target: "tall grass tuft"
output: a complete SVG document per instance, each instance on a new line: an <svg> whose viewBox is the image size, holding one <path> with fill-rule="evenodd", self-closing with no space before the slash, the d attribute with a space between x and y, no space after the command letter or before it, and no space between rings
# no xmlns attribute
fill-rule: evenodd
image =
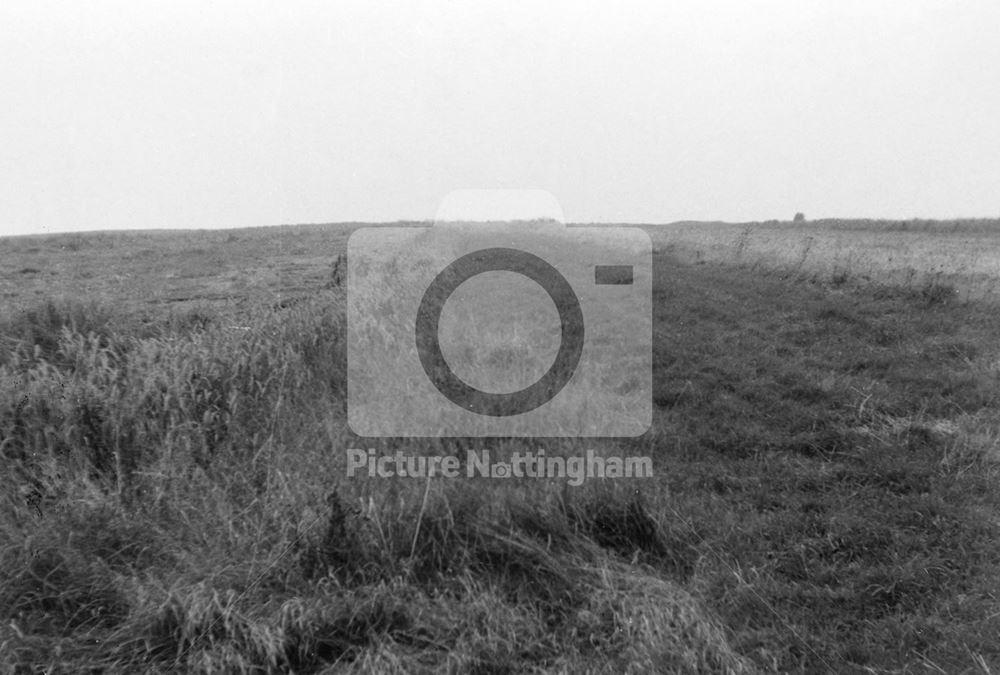
<svg viewBox="0 0 1000 675"><path fill-rule="evenodd" d="M349 672L376 669L410 672L548 669L565 672L747 672L751 667L729 647L725 631L700 602L657 570L674 555L688 555L634 495L595 494L564 503L544 489L503 491L472 483L357 484L344 482L331 449L344 443L344 354L341 296L332 292L284 309L262 306L241 319L247 330L232 330L224 321L172 320L153 327L111 321L115 310L41 307L4 328L14 347L0 367L0 458L5 464L0 519L0 669L36 668L50 672L309 672L335 664Z"/></svg>

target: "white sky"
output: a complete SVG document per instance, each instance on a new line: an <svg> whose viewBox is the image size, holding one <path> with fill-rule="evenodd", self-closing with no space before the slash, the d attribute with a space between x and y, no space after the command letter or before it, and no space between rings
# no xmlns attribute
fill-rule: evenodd
<svg viewBox="0 0 1000 675"><path fill-rule="evenodd" d="M1000 2L943 0L614 3L569 2L535 7L504 0L498 2L338 3L49 3L6 1L0 9L0 233L136 228L255 226L286 223L433 218L443 195L456 188L539 188L555 194L568 221L667 222L683 219L742 220L826 216L913 217L1000 216Z"/></svg>

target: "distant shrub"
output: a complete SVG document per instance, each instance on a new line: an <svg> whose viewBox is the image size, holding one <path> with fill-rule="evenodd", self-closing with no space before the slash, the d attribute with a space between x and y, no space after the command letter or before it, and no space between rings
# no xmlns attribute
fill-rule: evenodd
<svg viewBox="0 0 1000 675"><path fill-rule="evenodd" d="M797 212L794 217L793 220L794 223L804 223L806 220L805 214L801 212Z"/></svg>
<svg viewBox="0 0 1000 675"><path fill-rule="evenodd" d="M347 260L345 255L339 253L331 264L330 274L328 279L323 288L329 289L338 288L342 286L346 280L347 270Z"/></svg>
<svg viewBox="0 0 1000 675"><path fill-rule="evenodd" d="M957 297L958 292L954 285L943 282L935 278L927 281L920 289L919 293L921 298L929 305L935 305L947 302Z"/></svg>
<svg viewBox="0 0 1000 675"><path fill-rule="evenodd" d="M842 286L848 282L851 276L850 270L840 267L835 269L832 273L830 281L834 287L838 287Z"/></svg>

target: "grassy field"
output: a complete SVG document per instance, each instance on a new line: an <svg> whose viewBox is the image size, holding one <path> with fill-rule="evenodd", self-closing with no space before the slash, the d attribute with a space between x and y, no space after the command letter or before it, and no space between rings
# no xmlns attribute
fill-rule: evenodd
<svg viewBox="0 0 1000 675"><path fill-rule="evenodd" d="M0 672L187 672L750 673L754 672L987 673L1000 669L1000 311L995 299L1000 227L975 221L966 223L681 224L649 229L654 242L654 418L652 431L637 439L558 440L545 448L576 455L588 448L653 457L653 479L590 481L573 488L558 480L435 480L346 478L344 452L348 446L447 454L488 447L497 457L539 445L519 440L457 439L426 441L356 439L346 427L344 297L335 263L353 226L303 226L220 232L105 233L0 239Z"/></svg>
<svg viewBox="0 0 1000 675"><path fill-rule="evenodd" d="M827 220L800 223L769 221L761 223L678 223L650 229L663 249L691 260L722 262L781 270L799 277L841 285L847 283L876 283L941 292L948 286L964 299L995 299L1000 289L1000 250L996 245L1000 229L1000 220L908 221Z"/></svg>

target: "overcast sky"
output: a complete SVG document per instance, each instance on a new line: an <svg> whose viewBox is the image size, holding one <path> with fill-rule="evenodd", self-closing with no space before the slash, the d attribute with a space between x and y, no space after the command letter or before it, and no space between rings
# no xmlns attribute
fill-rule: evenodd
<svg viewBox="0 0 1000 675"><path fill-rule="evenodd" d="M1000 216L1000 5L992 0L703 2L552 3L541 8L505 2L341 3L75 3L3 2L0 12L0 233L104 229L224 227L358 220L432 219L443 196L456 188L537 188L553 193L569 222L669 222L682 219L743 220L825 216L908 217Z"/></svg>

